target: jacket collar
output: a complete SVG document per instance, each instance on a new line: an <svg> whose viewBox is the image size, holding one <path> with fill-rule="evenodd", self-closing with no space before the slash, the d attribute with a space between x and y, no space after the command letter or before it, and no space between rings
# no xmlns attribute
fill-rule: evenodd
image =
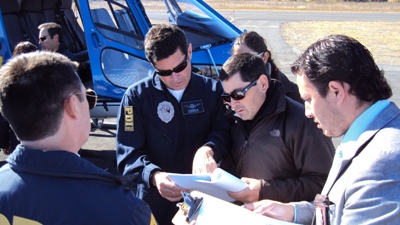
<svg viewBox="0 0 400 225"><path fill-rule="evenodd" d="M47 176L75 178L95 179L109 181L107 182L121 183L121 179L95 166L90 162L84 159L82 159L77 155L73 153L61 150L56 150L48 151L26 148L19 144L16 149L7 159L8 164L13 170L25 173Z"/></svg>
<svg viewBox="0 0 400 225"><path fill-rule="evenodd" d="M277 80L273 79L271 79L269 87L266 94L266 98L263 104L255 116L253 120L248 121L244 121L245 124L249 131L249 129L250 129L261 120L266 117L272 115L285 111L286 105L286 100L283 87L281 83Z"/></svg>
<svg viewBox="0 0 400 225"><path fill-rule="evenodd" d="M339 169L335 170L330 169L332 173L334 170L336 174L329 174L328 178L325 185L323 189L323 194L328 194L330 190L338 178L348 167L351 163L353 159L357 156L381 129L386 125L399 116L400 112L399 108L392 102L379 114L375 118L368 126L366 129L355 142L350 141L339 145L336 151L336 155L341 150L343 155L341 159L337 156L335 156L334 165L336 160L342 160L338 164L340 163Z"/></svg>
<svg viewBox="0 0 400 225"><path fill-rule="evenodd" d="M362 149L364 144L368 142L373 138L375 134L399 115L400 111L397 107L392 101L389 106L388 106L380 113L376 116L374 120L370 123L366 129L360 136L355 143L353 143L351 148L346 148L346 154L344 158L344 160L348 160L354 157L361 147Z"/></svg>

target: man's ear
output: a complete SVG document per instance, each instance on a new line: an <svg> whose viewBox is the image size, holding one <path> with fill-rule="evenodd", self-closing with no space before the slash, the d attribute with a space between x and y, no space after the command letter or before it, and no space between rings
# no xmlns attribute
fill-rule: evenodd
<svg viewBox="0 0 400 225"><path fill-rule="evenodd" d="M61 42L59 40L59 35L57 34L56 33L53 37L53 39L59 41L57 42Z"/></svg>
<svg viewBox="0 0 400 225"><path fill-rule="evenodd" d="M266 92L269 87L269 84L267 75L263 74L258 78L257 86L258 85L260 85L260 87L263 92Z"/></svg>
<svg viewBox="0 0 400 225"><path fill-rule="evenodd" d="M76 95L71 95L71 96L64 100L64 109L67 114L72 117L76 117L78 113L78 108L77 104L79 100Z"/></svg>
<svg viewBox="0 0 400 225"><path fill-rule="evenodd" d="M189 61L192 59L192 45L190 42L188 45L188 51L187 49Z"/></svg>
<svg viewBox="0 0 400 225"><path fill-rule="evenodd" d="M329 91L332 95L333 94L336 99L336 102L340 103L343 102L343 101L346 96L348 92L348 88L346 87L345 83L338 81L330 81L328 85Z"/></svg>

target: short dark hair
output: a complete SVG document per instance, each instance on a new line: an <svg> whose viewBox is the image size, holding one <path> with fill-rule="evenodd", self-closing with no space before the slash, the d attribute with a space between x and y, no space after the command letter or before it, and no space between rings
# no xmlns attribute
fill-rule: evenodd
<svg viewBox="0 0 400 225"><path fill-rule="evenodd" d="M392 96L392 91L384 76L384 71L379 69L374 60L369 50L355 39L344 35L330 35L319 40L306 49L291 66L291 70L293 74L304 74L314 85L317 89L318 93L323 97L327 96L328 85L330 81L338 81L346 83L350 85L349 92L354 95L360 100L366 102L375 102L379 100L387 99Z"/></svg>
<svg viewBox="0 0 400 225"><path fill-rule="evenodd" d="M145 48L145 53L148 60L154 65L154 63L160 60L167 58L171 55L175 53L177 49L180 49L183 54L187 55L188 45L187 40L185 34L177 25L163 24L158 24L160 25L155 25L150 29L146 35L144 42Z"/></svg>
<svg viewBox="0 0 400 225"><path fill-rule="evenodd" d="M77 63L58 53L42 51L23 54L13 58L0 68L0 109L2 114L9 122L11 126L20 140L32 141L39 140L52 135L58 131L62 118L64 106L64 100L72 93L77 92L81 92L82 84L79 77L76 73ZM85 101L82 97L81 101Z"/></svg>
<svg viewBox="0 0 400 225"><path fill-rule="evenodd" d="M62 27L58 24L53 22L49 22L47 23L39 24L38 29L47 29L48 33L49 34L52 39L56 33L59 37L59 43L63 43L63 34Z"/></svg>
<svg viewBox="0 0 400 225"><path fill-rule="evenodd" d="M251 53L240 53L242 54L233 55L223 64L222 69L220 75L220 80L222 81L227 80L235 74L239 72L243 81L245 82L249 81L250 82L258 78L261 74L265 74L270 82L268 74L268 70L262 58L258 56Z"/></svg>
<svg viewBox="0 0 400 225"><path fill-rule="evenodd" d="M15 47L13 51L12 57L14 57L21 54L26 53L32 52L38 50L38 47L34 44L28 41L22 41L24 42L19 42Z"/></svg>
<svg viewBox="0 0 400 225"><path fill-rule="evenodd" d="M233 46L232 45L232 49L233 49L235 45L245 45L250 49L255 52L259 53L263 53L267 52L269 55L268 61L271 65L271 75L270 73L271 78L278 79L279 77L280 72L274 61L271 53L267 46L266 40L259 34L257 32L253 31L247 31L242 33L235 39Z"/></svg>

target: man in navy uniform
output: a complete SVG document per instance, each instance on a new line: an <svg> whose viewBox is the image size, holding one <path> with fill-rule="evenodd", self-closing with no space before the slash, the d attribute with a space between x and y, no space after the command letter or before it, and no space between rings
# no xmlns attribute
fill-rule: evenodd
<svg viewBox="0 0 400 225"><path fill-rule="evenodd" d="M139 194L143 193L142 188L149 192L143 198L150 206L159 224L171 224L171 220L177 211L176 202L182 198L181 193L182 188L175 185L168 177L166 172L181 173L212 173L218 163L226 154L231 144L230 131L231 125L229 120L224 114L225 110L221 96L223 92L221 84L216 80L193 73L191 65L192 51L192 45L187 43L185 35L176 25L156 25L151 28L145 38L145 50L146 56L155 69L154 77L142 80L130 87L123 96L118 120L117 137L117 157L118 169L125 177L139 172L139 176L138 187Z"/></svg>

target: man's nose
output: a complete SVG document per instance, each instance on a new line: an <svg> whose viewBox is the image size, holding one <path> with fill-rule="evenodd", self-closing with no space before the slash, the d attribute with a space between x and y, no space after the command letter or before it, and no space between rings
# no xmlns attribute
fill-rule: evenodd
<svg viewBox="0 0 400 225"><path fill-rule="evenodd" d="M311 107L310 107L308 102L306 102L304 103L305 107L305 115L307 118L311 118L313 117L313 113L312 112Z"/></svg>
<svg viewBox="0 0 400 225"><path fill-rule="evenodd" d="M231 102L231 106L234 110L236 106L239 105L239 100L236 100L232 98L230 98Z"/></svg>

